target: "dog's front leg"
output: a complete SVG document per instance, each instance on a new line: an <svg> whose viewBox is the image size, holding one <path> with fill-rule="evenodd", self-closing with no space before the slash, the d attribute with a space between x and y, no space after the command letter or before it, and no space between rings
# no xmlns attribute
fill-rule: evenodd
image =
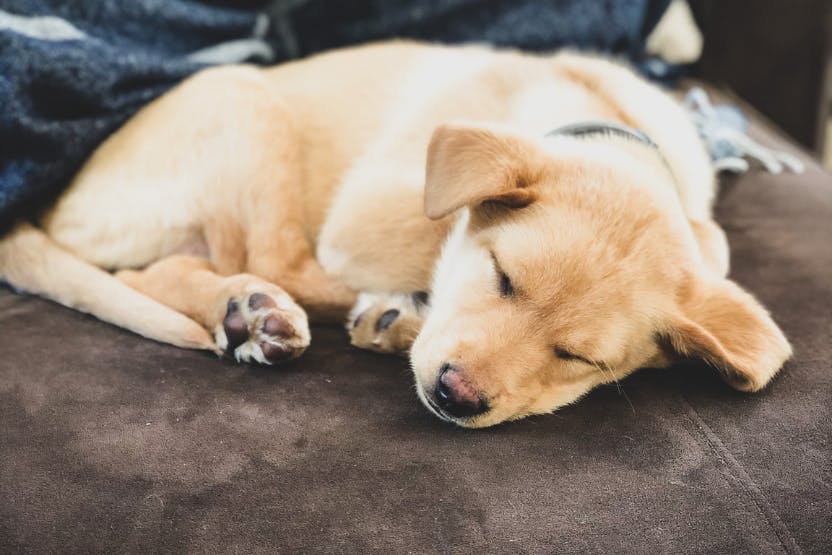
<svg viewBox="0 0 832 555"><path fill-rule="evenodd" d="M296 242L286 241L284 246L277 245L267 246L259 244L249 246L248 262L246 266L247 271L279 285L297 301L306 311L311 321L317 323L342 323L357 299L355 291L328 276L315 259L305 237L298 232ZM282 229L281 233L285 238L287 229Z"/></svg>
<svg viewBox="0 0 832 555"><path fill-rule="evenodd" d="M268 131L257 144L259 150L248 154L254 159L249 181L238 183L232 189L234 196L226 206L218 207L204 225L212 261L217 268L235 268L241 252L245 271L278 285L305 309L311 321L322 323L342 323L356 300L356 292L327 275L316 259L304 219L304 198L302 173L299 164L298 139L292 131L292 127L277 114L263 124ZM234 217L219 217L227 212Z"/></svg>

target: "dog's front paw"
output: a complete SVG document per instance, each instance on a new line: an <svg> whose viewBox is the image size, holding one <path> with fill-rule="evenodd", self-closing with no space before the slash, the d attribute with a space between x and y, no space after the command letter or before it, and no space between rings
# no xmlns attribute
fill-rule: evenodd
<svg viewBox="0 0 832 555"><path fill-rule="evenodd" d="M256 361L262 364L273 364L296 358L302 354L310 343L310 334L306 314L281 289L268 293L259 291L229 298L227 302L225 316L221 324L217 325L214 331L215 341L219 348L239 361L244 362Z"/></svg>
<svg viewBox="0 0 832 555"><path fill-rule="evenodd" d="M415 339L422 325L424 313L428 306L428 295L424 292L409 294L396 294L362 293L350 313L346 327L350 335L352 345L378 352L406 355Z"/></svg>

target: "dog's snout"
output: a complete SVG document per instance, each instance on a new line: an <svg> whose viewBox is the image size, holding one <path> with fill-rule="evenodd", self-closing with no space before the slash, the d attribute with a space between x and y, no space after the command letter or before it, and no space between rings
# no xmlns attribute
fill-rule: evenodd
<svg viewBox="0 0 832 555"><path fill-rule="evenodd" d="M434 391L434 397L439 408L450 415L456 417L468 417L484 413L488 410L487 403L482 399L477 391L465 379L461 372L455 367L446 363L441 367Z"/></svg>

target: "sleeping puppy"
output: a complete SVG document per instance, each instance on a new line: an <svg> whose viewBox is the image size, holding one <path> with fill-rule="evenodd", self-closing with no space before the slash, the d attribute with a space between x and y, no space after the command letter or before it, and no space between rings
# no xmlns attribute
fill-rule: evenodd
<svg viewBox="0 0 832 555"><path fill-rule="evenodd" d="M0 242L0 276L18 289L40 294L156 340L180 346L230 353L239 360L271 364L299 356L310 343L308 321L341 321L352 309L348 325L354 344L384 352L409 351L419 398L438 418L471 428L550 411L576 400L597 385L619 380L640 367L664 367L681 357L698 358L717 368L731 386L747 392L762 389L790 355L790 345L759 302L729 279L726 237L710 216L716 186L711 164L686 114L672 99L613 62L569 53L539 56L475 47L442 47L395 41L338 51L270 69L225 67L203 70L142 110L93 154L63 195L35 226L22 222Z"/></svg>

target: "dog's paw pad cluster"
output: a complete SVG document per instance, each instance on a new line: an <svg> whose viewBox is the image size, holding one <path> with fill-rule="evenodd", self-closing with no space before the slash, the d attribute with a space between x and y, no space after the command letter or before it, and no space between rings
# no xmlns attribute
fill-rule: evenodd
<svg viewBox="0 0 832 555"><path fill-rule="evenodd" d="M227 301L225 317L215 331L215 338L218 346L226 353L243 362L255 361L264 364L274 364L295 358L304 352L309 343L309 335L292 322L298 319L298 315L284 310L273 296L262 292L256 292L246 296L233 297ZM305 326L305 320L301 323Z"/></svg>
<svg viewBox="0 0 832 555"><path fill-rule="evenodd" d="M420 292L413 294L388 294L362 293L352 310L346 326L351 338L352 345L361 348L386 353L407 354L421 326L424 311L427 307L428 293Z"/></svg>

